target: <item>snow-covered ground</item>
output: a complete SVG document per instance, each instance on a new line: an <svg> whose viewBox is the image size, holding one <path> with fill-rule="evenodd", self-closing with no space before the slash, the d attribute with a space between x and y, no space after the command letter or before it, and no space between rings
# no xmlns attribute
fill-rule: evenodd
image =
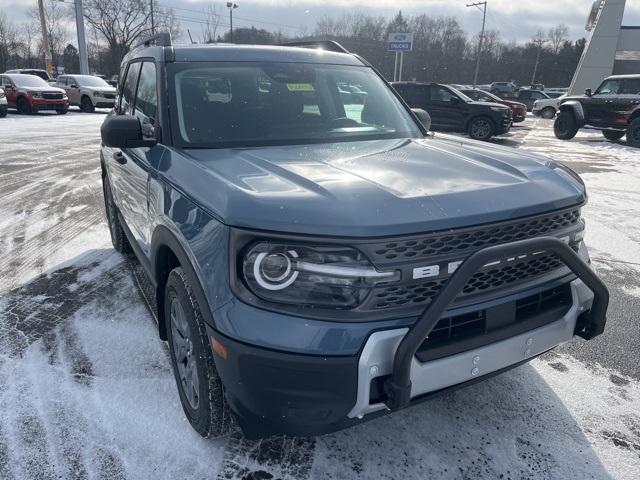
<svg viewBox="0 0 640 480"><path fill-rule="evenodd" d="M98 153L99 127L104 115L71 114L64 116L8 117L0 121L0 390L0 479L98 478L161 479L211 478L232 479L365 479L489 478L636 479L640 477L640 226L637 221L640 204L640 151L604 141L599 133L582 133L572 142L556 141L548 121L530 119L496 142L542 153L566 162L582 174L591 194L585 213L595 265L613 291L608 332L592 342L577 341L503 375L342 432L314 439L275 438L260 442L246 441L236 434L222 440L203 440L193 432L182 413L166 350L136 288L132 274L133 265L111 249L103 212Z"/></svg>

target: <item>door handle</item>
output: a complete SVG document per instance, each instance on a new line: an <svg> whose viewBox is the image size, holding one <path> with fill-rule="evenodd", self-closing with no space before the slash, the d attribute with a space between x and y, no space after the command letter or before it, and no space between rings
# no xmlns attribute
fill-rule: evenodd
<svg viewBox="0 0 640 480"><path fill-rule="evenodd" d="M113 153L113 157L116 162L123 165L127 163L127 160L123 153L119 151Z"/></svg>

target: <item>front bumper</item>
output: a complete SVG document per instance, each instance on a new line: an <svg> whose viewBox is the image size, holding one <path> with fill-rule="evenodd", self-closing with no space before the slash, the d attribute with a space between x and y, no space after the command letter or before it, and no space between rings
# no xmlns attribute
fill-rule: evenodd
<svg viewBox="0 0 640 480"><path fill-rule="evenodd" d="M63 111L68 109L69 103L67 99L55 100L39 99L31 98L31 108L38 111L53 110L59 110Z"/></svg>
<svg viewBox="0 0 640 480"><path fill-rule="evenodd" d="M529 243L528 247L560 250L561 257L578 277L585 278L588 286L578 278L570 282L571 303L565 313L541 326L498 341L421 363L413 352L409 351L410 364L406 365L409 382L406 397L395 395L390 388L385 396L373 388L375 384L387 386L389 382L398 378L397 371L404 366L398 348L420 330L434 305L443 303L437 299L452 294L451 289L464 280L464 262L443 289L420 319L411 326L381 330L371 333L358 355L328 356L293 353L252 346L231 339L210 327L208 332L210 337L224 346L227 352L224 358L219 354L215 355L217 369L225 386L226 396L246 436L256 438L281 433L298 436L326 434L376 417L450 389L460 387L517 365L573 338L576 333L588 338L601 332L604 325L602 317L594 326L587 322L603 315L609 297L603 285L594 285L595 276L584 263L589 259L584 249L580 259L568 248L560 247L557 239L543 237L544 242ZM522 245L516 242L483 250L479 252ZM597 291L598 301L596 305L591 290ZM421 342L429 333L417 333ZM298 319L303 327L307 320ZM284 329L280 332L286 336L288 332Z"/></svg>

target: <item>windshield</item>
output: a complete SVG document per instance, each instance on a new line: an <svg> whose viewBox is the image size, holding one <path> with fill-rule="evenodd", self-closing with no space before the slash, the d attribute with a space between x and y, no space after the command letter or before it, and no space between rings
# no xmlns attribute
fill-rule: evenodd
<svg viewBox="0 0 640 480"><path fill-rule="evenodd" d="M34 75L18 74L20 75L11 75L10 79L11 78L15 84L19 87L49 87L49 84L39 77Z"/></svg>
<svg viewBox="0 0 640 480"><path fill-rule="evenodd" d="M110 85L104 80L98 77L90 76L81 77L83 76L78 76L73 78L78 82L79 86L88 87L110 87Z"/></svg>
<svg viewBox="0 0 640 480"><path fill-rule="evenodd" d="M211 147L277 145L394 138L422 137L422 133L410 115L384 82L368 67L313 64L225 62L221 63L175 64L171 66L170 81L177 113L173 120L185 147Z"/></svg>

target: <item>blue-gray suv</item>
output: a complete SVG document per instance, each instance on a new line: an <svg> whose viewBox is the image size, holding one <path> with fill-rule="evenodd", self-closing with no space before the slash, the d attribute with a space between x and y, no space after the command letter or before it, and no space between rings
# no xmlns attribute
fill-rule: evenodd
<svg viewBox="0 0 640 480"><path fill-rule="evenodd" d="M115 109L102 124L101 166L107 217L115 250L135 253L147 280L149 304L158 321L160 338L167 340L181 403L189 421L202 436L220 436L236 424L251 438L283 433L302 436L323 434L383 415L514 367L578 335L589 340L604 330L609 292L589 267L581 209L587 200L584 184L572 170L547 158L469 140L429 133L426 112L412 111L369 63L330 42L294 46L172 45L167 35L158 35L132 50L123 60Z"/></svg>

